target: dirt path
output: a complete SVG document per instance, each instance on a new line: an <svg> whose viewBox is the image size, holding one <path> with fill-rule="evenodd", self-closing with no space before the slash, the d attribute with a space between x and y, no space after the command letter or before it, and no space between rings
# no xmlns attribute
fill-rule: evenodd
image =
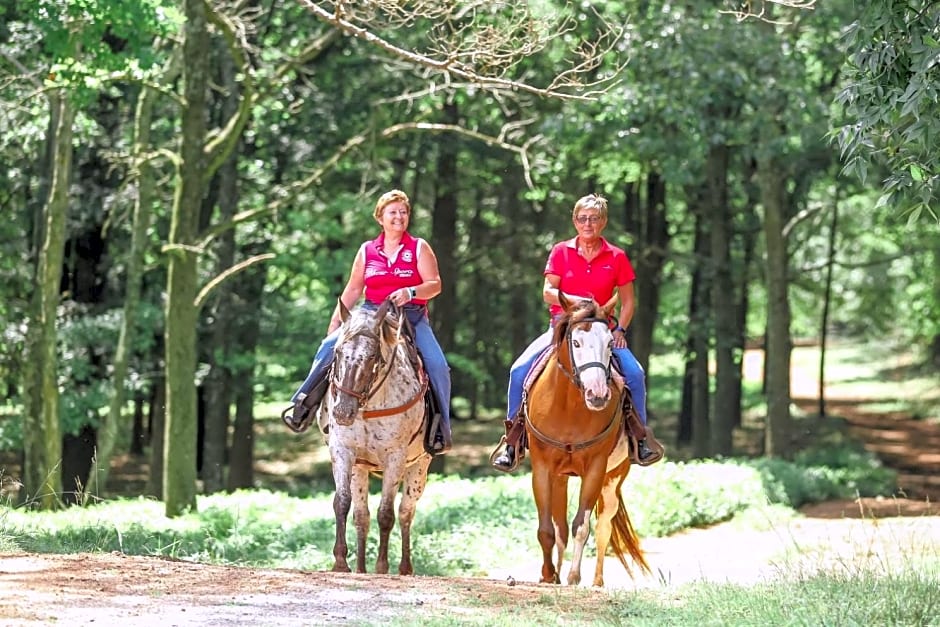
<svg viewBox="0 0 940 627"><path fill-rule="evenodd" d="M681 598L681 584L702 580L750 584L790 575L807 575L821 568L873 568L882 571L887 563L909 568L908 555L940 555L940 516L852 519L797 519L763 531L743 530L733 522L643 542L653 574L632 580L612 557L605 562L606 590L587 587L593 573L593 560L586 559L582 569L587 581L580 587L538 585L539 561L517 565L510 571L493 571L488 578L406 577L227 567L117 554L43 555L0 555L0 624L5 626L66 625L72 626L127 625L169 627L179 625L274 626L287 625L386 624L391 617L420 623L421 612L437 618L462 617L472 624L498 624L520 604L534 604L546 594L552 594L551 612L567 611L584 625L603 615L605 604L597 601L612 590L669 589L671 598Z"/></svg>

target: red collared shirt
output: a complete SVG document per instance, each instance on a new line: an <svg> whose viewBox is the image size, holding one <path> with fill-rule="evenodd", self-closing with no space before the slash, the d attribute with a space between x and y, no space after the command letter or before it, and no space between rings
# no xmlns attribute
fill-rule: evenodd
<svg viewBox="0 0 940 627"><path fill-rule="evenodd" d="M548 258L543 275L556 275L560 277L559 289L566 293L593 299L604 305L613 295L616 287L622 286L635 280L635 272L625 251L601 238L602 245L599 254L589 262L577 250L577 237L555 244ZM549 311L551 318L564 312L559 304L549 306Z"/></svg>

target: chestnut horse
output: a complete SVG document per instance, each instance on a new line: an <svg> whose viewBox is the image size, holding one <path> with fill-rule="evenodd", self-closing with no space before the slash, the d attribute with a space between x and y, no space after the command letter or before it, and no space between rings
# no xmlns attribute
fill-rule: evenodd
<svg viewBox="0 0 940 627"><path fill-rule="evenodd" d="M403 333L407 320L403 312L387 300L376 311L361 307L351 313L340 300L342 326L337 340L329 387L320 411L327 412L326 438L328 442L336 491L333 503L336 522L333 571L348 573L346 531L348 513L354 500L354 523L357 535L356 568L359 573L366 572L366 544L370 523L368 503L370 473L382 474L382 492L378 508L379 544L375 573L387 574L389 569L388 554L390 533L395 523L395 502L400 486L404 484L398 511L401 545L400 575L412 575L410 532L417 504L424 491L431 457L424 449L426 423L424 399L428 381Z"/></svg>
<svg viewBox="0 0 940 627"><path fill-rule="evenodd" d="M604 558L609 545L628 573L633 574L625 558L627 553L645 572L649 570L622 498L621 489L631 464L626 437L622 437L623 414L620 388L611 382L612 338L608 322L616 304L616 296L602 307L592 300L570 301L561 293L560 302L565 311L555 323L553 353L539 378L532 384L527 401L526 427L530 449L533 491L539 519L538 538L543 554L541 582L558 584L569 533L567 514L569 477L578 476L581 481L577 510L570 525L574 538L572 563L567 581L570 586L581 582L581 559L590 531L591 511L597 511L596 536L597 559L593 585L602 587ZM557 562L552 563L553 549L557 549Z"/></svg>

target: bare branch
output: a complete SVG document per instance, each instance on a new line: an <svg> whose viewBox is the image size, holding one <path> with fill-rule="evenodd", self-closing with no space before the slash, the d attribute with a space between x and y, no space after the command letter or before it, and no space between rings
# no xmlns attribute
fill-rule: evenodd
<svg viewBox="0 0 940 627"><path fill-rule="evenodd" d="M276 257L274 253L264 253L244 260L230 267L215 277L202 288L196 298L194 304L197 308L201 307L213 289L217 287L224 281L231 278L238 273L255 264Z"/></svg>
<svg viewBox="0 0 940 627"><path fill-rule="evenodd" d="M538 87L521 80L509 78L509 71L524 59L545 48L550 42L571 32L575 25L567 18L555 21L540 19L529 12L527 3L469 2L456 7L453 2L445 0L428 0L405 3L389 0L360 3L334 2L332 11L312 0L297 0L316 17L350 36L373 45L389 54L410 64L446 74L486 90L520 92L546 97L583 101L592 100L609 89L623 68L622 63L609 72L594 74L620 39L620 30L611 28L607 24L596 42L584 42L568 66L547 87ZM383 29L413 27L419 23L430 25L428 32L429 48L425 51L408 50L377 34Z"/></svg>
<svg viewBox="0 0 940 627"><path fill-rule="evenodd" d="M245 222L251 221L276 212L293 202L302 193L320 182L325 174L337 165L342 158L369 140L377 138L386 139L410 131L433 132L451 132L468 137L480 142L512 152L518 155L523 165L525 178L530 187L534 187L530 177L529 154L532 145L541 139L541 135L531 137L523 144L513 143L511 138L519 133L520 128L535 120L523 120L504 125L497 136L491 135L456 125L416 122L395 124L384 129L377 134L363 133L350 138L316 169L303 178L286 187L274 191L276 198L263 207L240 212L224 223L215 225L206 230L204 238L195 250L203 251L217 235Z"/></svg>
<svg viewBox="0 0 940 627"><path fill-rule="evenodd" d="M775 24L787 24L788 22L772 19L768 10L768 5L775 5L784 7L789 9L804 10L811 10L815 8L816 0L739 0L735 9L718 11L721 13L733 15L738 22L750 19L755 19Z"/></svg>

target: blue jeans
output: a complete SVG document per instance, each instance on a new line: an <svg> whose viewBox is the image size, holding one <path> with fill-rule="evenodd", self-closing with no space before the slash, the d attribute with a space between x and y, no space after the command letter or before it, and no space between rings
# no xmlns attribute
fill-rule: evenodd
<svg viewBox="0 0 940 627"><path fill-rule="evenodd" d="M546 332L536 338L515 361L510 369L510 379L508 393L507 420L513 420L518 413L521 406L524 382L532 366L540 354L551 345L554 330L550 327ZM643 425L647 423L645 378L644 371L636 358L628 348L614 348L613 355L617 360L631 394L638 415Z"/></svg>
<svg viewBox="0 0 940 627"><path fill-rule="evenodd" d="M426 308L423 306L405 305L404 310L415 331L415 341L416 347L422 358L431 387L442 413L441 422L441 429L448 441L451 437L450 416L451 381L449 368L444 354L429 323ZM323 339L317 351L309 372L305 380L294 394L291 400L296 403L301 393L306 394L313 388L315 383L325 377L333 359L333 354L340 330L338 329ZM379 307L367 301L360 307L373 310Z"/></svg>

